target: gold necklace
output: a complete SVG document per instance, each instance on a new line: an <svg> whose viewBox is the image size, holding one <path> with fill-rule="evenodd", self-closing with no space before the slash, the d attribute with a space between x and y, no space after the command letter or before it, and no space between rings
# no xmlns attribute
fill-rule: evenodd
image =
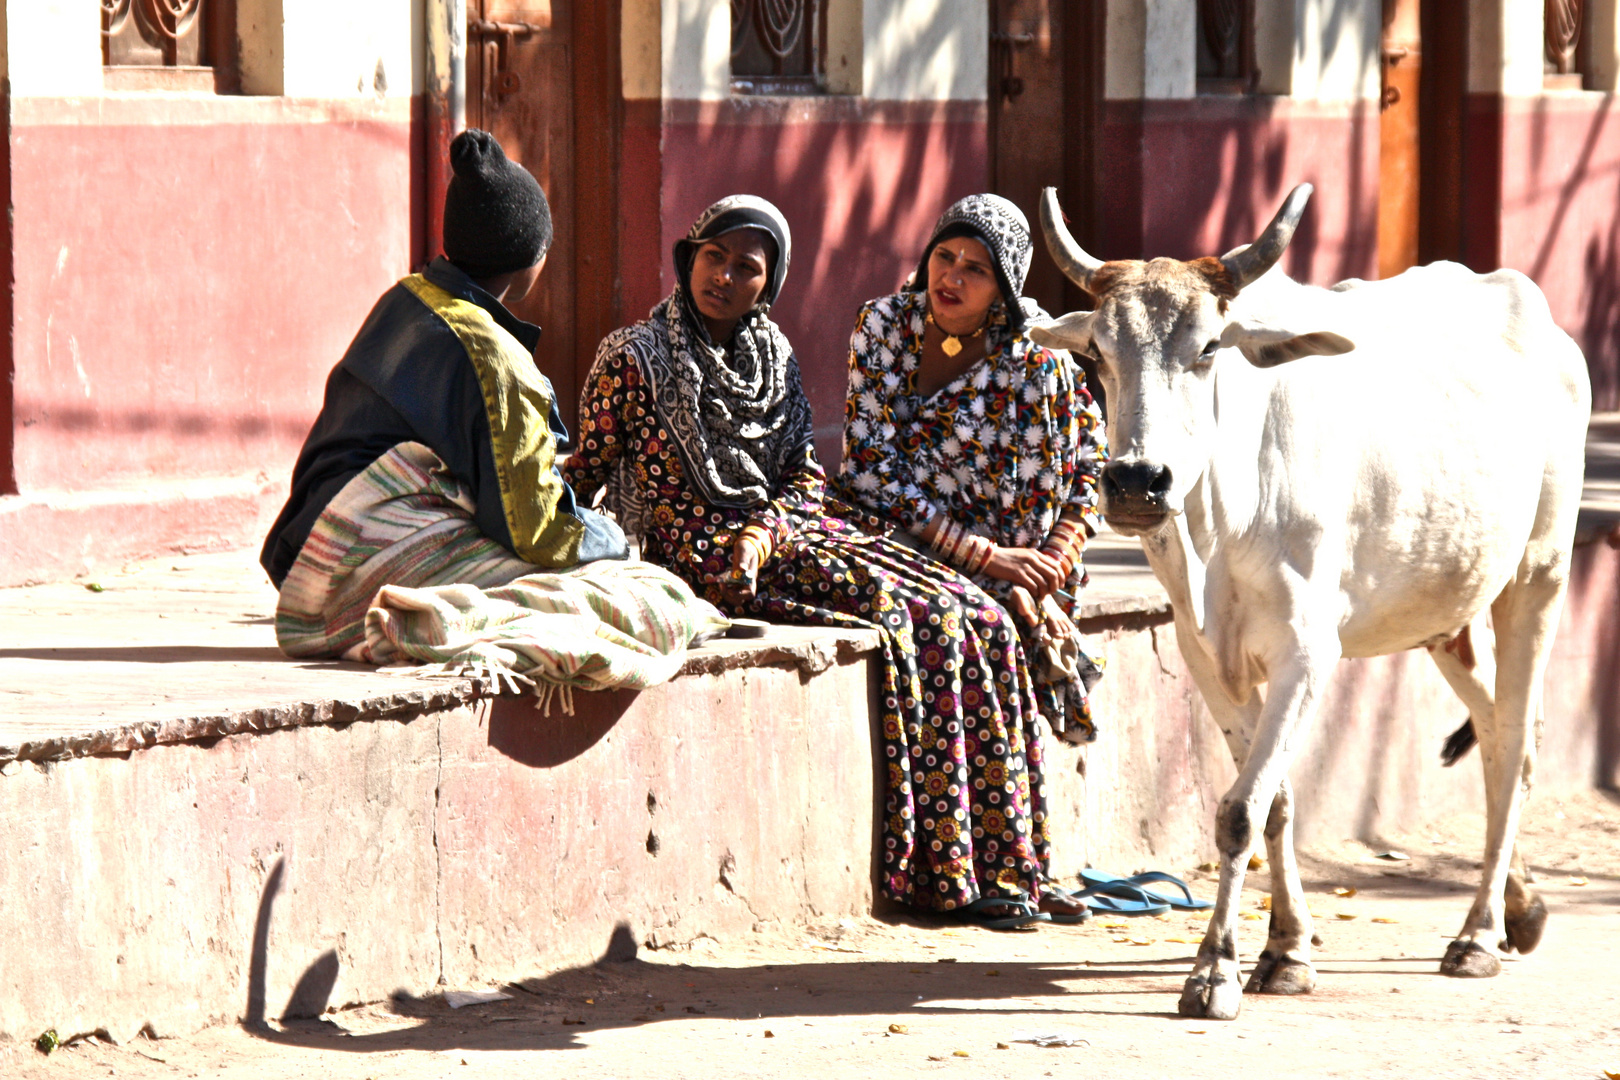
<svg viewBox="0 0 1620 1080"><path fill-rule="evenodd" d="M944 337L941 346L942 350L948 358L954 358L963 350L964 346L960 336L946 332L938 325L931 310L927 312L925 320L927 324L939 328ZM984 333L988 320L972 333L966 336L971 340L977 338Z"/></svg>

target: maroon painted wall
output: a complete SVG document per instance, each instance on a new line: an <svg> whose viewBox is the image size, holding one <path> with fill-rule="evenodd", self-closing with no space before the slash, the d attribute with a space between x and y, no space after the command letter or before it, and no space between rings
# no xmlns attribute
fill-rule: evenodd
<svg viewBox="0 0 1620 1080"><path fill-rule="evenodd" d="M1311 181L1316 191L1283 265L1296 279L1324 285L1349 277L1371 277L1376 271L1377 199L1379 159L1378 117L1375 107L1359 104L1322 104L1249 94L1166 101L1113 101L1106 103L1098 143L1100 207L1097 214L1098 258L1195 257L1218 254L1256 238L1294 184Z"/></svg>
<svg viewBox="0 0 1620 1080"><path fill-rule="evenodd" d="M318 404L324 379L381 291L408 271L421 241L420 125L407 103L313 103L273 99L107 99L13 101L9 153L12 230L13 306L13 467L18 490L84 491L152 481L263 472L276 478L286 475Z"/></svg>
<svg viewBox="0 0 1620 1080"><path fill-rule="evenodd" d="M670 102L663 109L656 252L648 252L646 214L636 225L635 256L661 268L656 281L633 261L625 263L626 318L639 318L674 286L670 250L706 206L727 194L746 192L768 198L780 207L793 227L793 255L786 288L773 313L794 346L816 418L818 451L829 470L840 460L849 337L858 307L866 300L895 291L917 261L934 221L950 202L987 186L987 110L981 102L874 102L852 97L732 99L724 102ZM638 147L637 162L646 156L646 131L627 122L625 184L627 208L636 204L630 147Z"/></svg>

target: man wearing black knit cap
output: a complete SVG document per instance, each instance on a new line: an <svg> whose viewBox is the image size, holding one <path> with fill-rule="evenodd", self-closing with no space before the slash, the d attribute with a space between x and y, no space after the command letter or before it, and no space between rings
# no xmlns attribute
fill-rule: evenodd
<svg viewBox="0 0 1620 1080"><path fill-rule="evenodd" d="M555 464L571 447L549 382L533 362L541 328L518 319L503 303L523 299L539 278L553 233L544 190L527 170L508 159L492 134L470 129L454 139L444 217L444 255L384 293L328 380L323 405L295 465L289 499L266 539L260 561L281 592L277 615L278 644L290 655L365 658L364 614L378 587L465 584L493 587L539 569L560 569L593 559L626 557L626 538L613 522L578 504Z"/></svg>

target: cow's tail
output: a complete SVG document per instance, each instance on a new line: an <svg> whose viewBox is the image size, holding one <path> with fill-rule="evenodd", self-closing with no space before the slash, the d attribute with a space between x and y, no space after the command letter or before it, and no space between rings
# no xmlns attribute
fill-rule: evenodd
<svg viewBox="0 0 1620 1080"><path fill-rule="evenodd" d="M1470 717L1446 739L1442 747L1441 758L1443 766L1451 767L1463 758L1477 743L1477 736Z"/></svg>

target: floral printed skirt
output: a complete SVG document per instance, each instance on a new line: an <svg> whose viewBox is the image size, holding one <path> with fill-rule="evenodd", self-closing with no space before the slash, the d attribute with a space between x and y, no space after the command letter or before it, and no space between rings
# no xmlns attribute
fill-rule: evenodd
<svg viewBox="0 0 1620 1080"><path fill-rule="evenodd" d="M714 559L667 558L656 541L643 554L683 574L709 600L731 613L790 623L875 627L882 631L881 747L888 782L884 809L882 884L889 898L925 909L950 912L983 897L1039 897L1049 852L1037 704L1014 624L997 602L961 575L908 548L837 517L826 517L800 528L761 567L756 598L741 606L731 603L703 566Z"/></svg>

